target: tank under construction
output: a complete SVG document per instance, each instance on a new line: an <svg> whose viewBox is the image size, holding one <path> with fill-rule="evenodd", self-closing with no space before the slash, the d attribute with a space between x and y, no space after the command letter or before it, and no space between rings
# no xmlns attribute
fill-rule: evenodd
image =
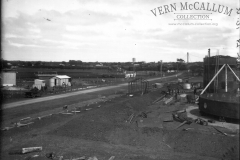
<svg viewBox="0 0 240 160"><path fill-rule="evenodd" d="M239 70L238 65L237 58L226 56L217 55L210 57L210 48L208 51L208 56L204 58L204 69L203 86L204 88L199 97L199 110L203 113L205 113L225 118L235 119L239 119L240 95L239 87L240 89Z"/></svg>

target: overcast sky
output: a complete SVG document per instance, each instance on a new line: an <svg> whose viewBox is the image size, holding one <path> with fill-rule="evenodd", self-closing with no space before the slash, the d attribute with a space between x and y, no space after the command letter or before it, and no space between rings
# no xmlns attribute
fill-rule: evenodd
<svg viewBox="0 0 240 160"><path fill-rule="evenodd" d="M232 0L228 1L220 0L205 1L208 2L223 5L233 9L231 16L220 13L205 11L198 12L194 10L188 13L213 13L210 16L212 20L184 21L190 23L216 23L219 25L170 25L170 23L183 23L183 20L174 20L177 16L173 13L187 13L187 11L181 11L179 6L176 12L166 13L166 14L154 16L151 10L160 6L167 5L174 3L178 5L182 2L187 2L191 3L196 2L186 0L182 1L176 0L2 0L2 57L7 60L46 61L58 61L81 60L85 62L130 62L134 57L138 61L152 62L161 60L174 62L178 58L186 59L188 51L190 56L190 61L201 61L207 53L208 48L212 49L212 55L216 55L218 48L221 55L237 56L236 40L239 39L239 35L236 24L238 17L236 13L236 9L239 4L239 0Z"/></svg>

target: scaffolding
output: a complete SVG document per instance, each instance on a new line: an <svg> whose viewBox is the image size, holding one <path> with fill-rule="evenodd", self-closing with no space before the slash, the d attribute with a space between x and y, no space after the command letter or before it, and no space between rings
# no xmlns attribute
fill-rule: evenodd
<svg viewBox="0 0 240 160"><path fill-rule="evenodd" d="M128 82L128 92L129 94L137 92L142 92L142 94L144 94L148 92L149 90L149 81L146 80L142 78L136 78Z"/></svg>

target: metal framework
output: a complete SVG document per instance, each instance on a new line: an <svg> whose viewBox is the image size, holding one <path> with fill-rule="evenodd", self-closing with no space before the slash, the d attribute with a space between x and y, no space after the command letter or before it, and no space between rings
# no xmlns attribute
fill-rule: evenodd
<svg viewBox="0 0 240 160"><path fill-rule="evenodd" d="M227 78L227 69L228 67L237 79L239 81L240 83L240 81L239 77L235 74L231 67L227 64L224 64L220 69L215 75L212 79L200 94L201 95L204 93L209 86L214 80L223 69L225 66L225 92L228 92L228 88L227 83L228 79Z"/></svg>
<svg viewBox="0 0 240 160"><path fill-rule="evenodd" d="M149 81L146 80L142 78L136 78L128 82L128 93L140 92L140 90L143 94L148 92L149 86Z"/></svg>

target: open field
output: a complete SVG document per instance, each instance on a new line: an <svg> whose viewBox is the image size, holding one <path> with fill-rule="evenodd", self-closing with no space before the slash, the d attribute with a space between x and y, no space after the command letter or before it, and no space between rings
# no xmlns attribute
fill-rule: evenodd
<svg viewBox="0 0 240 160"><path fill-rule="evenodd" d="M118 72L114 70L102 69L68 69L58 68L54 69L44 68L17 68L17 79L27 80L36 78L36 74L39 72L57 72L57 74L62 75L67 75L73 78L110 78L124 78L124 76L125 76L123 72ZM143 76L150 76L157 75L158 71L136 71ZM166 73L166 75L173 74L175 73Z"/></svg>
<svg viewBox="0 0 240 160"><path fill-rule="evenodd" d="M104 70L102 69L96 70L98 69L62 69L60 68L56 69L38 68L18 68L17 71L18 72L17 77L19 79L29 79L36 78L36 74L39 72L56 72L60 75L67 75L73 78L86 77L97 77L98 75L114 73L105 69Z"/></svg>
<svg viewBox="0 0 240 160"><path fill-rule="evenodd" d="M118 72L114 70L100 69L63 69L59 68L55 69L41 68L17 68L17 79L20 80L26 81L27 80L32 80L38 77L35 75L39 72L57 72L58 75L67 75L72 78L76 79L83 78L125 78L125 74L122 72ZM161 72L157 71L137 71L137 75L143 76L144 77L155 76L159 76ZM165 73L166 76L171 75L176 73Z"/></svg>

